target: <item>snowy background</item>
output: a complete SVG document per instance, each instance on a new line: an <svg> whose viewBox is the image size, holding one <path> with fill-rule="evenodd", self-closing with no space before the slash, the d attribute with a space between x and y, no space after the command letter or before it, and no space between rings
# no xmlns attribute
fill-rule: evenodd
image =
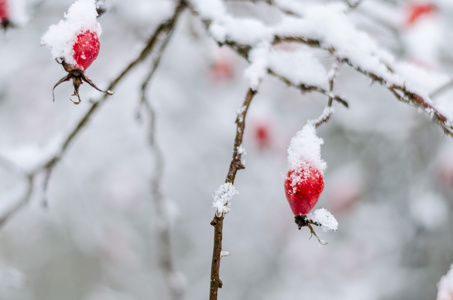
<svg viewBox="0 0 453 300"><path fill-rule="evenodd" d="M326 164L325 189L316 208L327 207L339 221L338 232L317 232L329 244L321 248L306 228L298 231L284 194L283 183L287 167L287 148L292 136L310 120L316 119L327 105L327 97L319 93L303 93L268 74L260 81L259 51L270 48L264 43L257 46L254 68L227 46L219 48L198 17L186 9L182 14L146 94L154 108L156 141L163 154L163 173L158 175L165 205L157 207L150 185L158 166L148 141L149 121L140 104L140 88L151 66L153 53L117 85L114 93L77 136L51 174L47 191L42 193L43 174L36 175L32 197L14 214L7 218L0 229L0 299L93 300L178 299L171 291L183 291L183 299L207 299L213 238L212 219L212 194L224 182L233 149L236 116L250 84L259 89L247 116L244 144L246 169L239 172L234 186L240 193L233 197L224 225L224 249L232 255L223 258L220 273L224 286L219 292L219 299L270 299L419 300L436 299L438 283L453 261L453 142L425 112L397 100L389 90L345 64L339 68L334 91L349 102L349 109L334 100L334 112L328 123L320 126L316 133L325 141L320 152ZM68 100L74 89L68 81L56 88L56 101L52 103L52 87L66 73L40 41L50 25L60 22L73 0L28 0L17 16L19 27L10 29L0 37L0 218L21 202L28 186L22 170L29 170L57 150L59 144L101 94L85 84L80 89L82 103L77 106ZM422 76L420 70L404 72L414 76L412 87L431 93L449 79L453 65L453 4L448 0L428 2L436 6L413 22L409 17L418 2L390 0L366 0L342 15L346 23L367 34L386 55L424 68L428 74ZM105 1L106 12L98 19L102 27L100 55L86 73L102 90L136 57L159 24L173 14L175 2L162 0ZM279 50L290 51L301 48L300 61L318 62L299 69L297 59L271 56L267 64L314 85L326 79L334 58L326 51L296 44L281 44ZM280 24L288 15L264 1L226 0L226 8L231 17L259 19L270 27ZM453 121L453 92L446 90L432 99L438 108ZM255 33L252 26L236 28L246 43L263 33L259 27ZM233 19L221 20L210 33L216 38L230 28ZM166 274L162 265L162 253L171 253L175 273ZM162 249L162 230L170 222L171 252ZM192 1L206 9L205 16L216 16L215 1ZM296 11L298 6L312 1L275 1ZM332 39L347 33L337 30ZM333 2L317 0L317 6Z"/></svg>

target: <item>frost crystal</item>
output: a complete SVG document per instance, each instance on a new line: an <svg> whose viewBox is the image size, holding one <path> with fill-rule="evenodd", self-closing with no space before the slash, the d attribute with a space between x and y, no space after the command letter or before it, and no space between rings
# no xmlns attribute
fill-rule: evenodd
<svg viewBox="0 0 453 300"><path fill-rule="evenodd" d="M338 223L334 216L326 209L324 208L323 208L315 210L307 215L307 219L308 219L316 223L320 224L324 231L334 231L338 230Z"/></svg>
<svg viewBox="0 0 453 300"><path fill-rule="evenodd" d="M438 285L438 292L436 300L451 300L453 296L453 263L450 267L450 269L447 274L442 277Z"/></svg>
<svg viewBox="0 0 453 300"><path fill-rule="evenodd" d="M72 4L65 16L65 20L61 20L57 25L52 25L44 35L41 40L42 44L48 46L51 50L52 55L54 59L63 58L66 63L73 65L76 63L74 57L73 58L74 52L73 46L77 38L77 35L85 31L90 31L97 34L98 37L100 37L102 30L100 25L97 21L97 12L94 0L78 0L73 4Z"/></svg>
<svg viewBox="0 0 453 300"><path fill-rule="evenodd" d="M326 164L321 158L320 148L323 143L322 139L316 136L315 127L310 123L303 127L292 139L289 146L288 151L288 159L289 169L292 170L297 169L301 164L306 162L310 163L313 167L317 168L322 175L326 167Z"/></svg>
<svg viewBox="0 0 453 300"><path fill-rule="evenodd" d="M223 184L218 188L213 196L214 200L213 203L213 207L216 208L216 216L220 217L229 212L231 210L228 206L232 197L236 194L238 194L238 192L235 188L231 183L226 183L224 184Z"/></svg>

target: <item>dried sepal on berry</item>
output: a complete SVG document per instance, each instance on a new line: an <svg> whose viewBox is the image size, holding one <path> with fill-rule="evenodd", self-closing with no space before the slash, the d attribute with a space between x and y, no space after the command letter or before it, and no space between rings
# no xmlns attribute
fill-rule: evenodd
<svg viewBox="0 0 453 300"><path fill-rule="evenodd" d="M54 86L52 90L53 101L55 101L55 96L54 91L57 86L64 82L71 80L73 81L74 90L74 94L71 96L77 96L78 101L74 101L70 99L75 105L80 104L81 100L79 93L79 87L83 82L87 82L91 86L97 90L101 92L109 95L113 95L113 91L104 91L97 87L85 74L81 69L76 68L71 65L67 64L64 60L58 60L57 58L57 62L61 64L68 73L68 74L59 80Z"/></svg>

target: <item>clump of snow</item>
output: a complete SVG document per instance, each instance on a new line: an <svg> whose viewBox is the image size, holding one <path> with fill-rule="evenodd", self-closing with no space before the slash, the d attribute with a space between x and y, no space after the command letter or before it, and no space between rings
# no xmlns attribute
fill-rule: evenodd
<svg viewBox="0 0 453 300"><path fill-rule="evenodd" d="M193 5L203 18L214 19L219 19L223 18L226 14L227 13L226 8L223 2L219 0L191 0L192 5Z"/></svg>
<svg viewBox="0 0 453 300"><path fill-rule="evenodd" d="M100 36L102 32L101 26L97 21L97 14L95 2L94 0L77 0L69 9L65 15L65 19L60 21L57 25L52 25L44 35L41 40L42 44L48 46L51 50L52 55L54 59L63 58L67 64L74 64L76 63L73 57L74 53L73 46L76 40L78 34L86 31L90 31Z"/></svg>
<svg viewBox="0 0 453 300"><path fill-rule="evenodd" d="M249 57L250 63L249 67L245 70L244 75L248 80L250 88L256 91L260 83L267 72L268 64L268 58L270 46L270 42L264 41L250 51Z"/></svg>
<svg viewBox="0 0 453 300"><path fill-rule="evenodd" d="M230 211L229 205L231 201L231 198L236 194L238 194L238 192L235 188L231 183L225 183L220 186L216 191L213 196L214 200L213 203L213 207L216 208L216 214L219 218Z"/></svg>
<svg viewBox="0 0 453 300"><path fill-rule="evenodd" d="M232 40L241 45L249 45L254 46L264 41L272 41L273 37L272 28L267 26L258 20L246 18L235 18L228 15L225 15L220 18L215 19L209 30L212 36L219 42L224 42L228 40Z"/></svg>
<svg viewBox="0 0 453 300"><path fill-rule="evenodd" d="M315 128L312 123L308 123L293 137L288 148L288 161L289 169L292 170L296 169L302 164L307 162L312 166L317 169L322 174L326 167L326 163L322 159L320 150L323 143L323 139L319 138L316 134Z"/></svg>
<svg viewBox="0 0 453 300"><path fill-rule="evenodd" d="M338 230L338 223L334 216L326 209L325 208L321 208L311 212L307 215L307 219L318 224L320 224L324 231L334 231Z"/></svg>
<svg viewBox="0 0 453 300"><path fill-rule="evenodd" d="M221 251L221 252L220 256L223 257L229 256L232 254L230 252L226 251Z"/></svg>
<svg viewBox="0 0 453 300"><path fill-rule="evenodd" d="M283 51L275 50L270 53L269 58L269 68L276 73L283 76L292 82L297 85L302 84L321 87L325 89L328 89L327 73L324 67L312 53L304 49L299 49L295 51Z"/></svg>
<svg viewBox="0 0 453 300"><path fill-rule="evenodd" d="M438 73L434 71L428 70L416 65L405 62L403 62L396 65L395 70L397 72L405 79L405 84L408 88L417 93L424 98L428 98L429 94L430 94L445 84L450 80L448 76L444 74Z"/></svg>
<svg viewBox="0 0 453 300"><path fill-rule="evenodd" d="M242 144L237 148L237 150L238 154L242 155L246 155L246 151Z"/></svg>
<svg viewBox="0 0 453 300"><path fill-rule="evenodd" d="M443 276L438 284L438 292L436 300L451 300L453 296L453 263L450 267L450 269L447 274Z"/></svg>

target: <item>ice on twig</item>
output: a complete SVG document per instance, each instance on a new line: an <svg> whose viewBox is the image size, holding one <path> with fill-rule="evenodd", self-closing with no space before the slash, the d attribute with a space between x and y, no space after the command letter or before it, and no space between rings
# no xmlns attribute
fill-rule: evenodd
<svg viewBox="0 0 453 300"><path fill-rule="evenodd" d="M216 191L213 196L214 200L213 203L213 207L216 208L216 216L220 217L229 212L230 210L229 205L232 197L236 194L238 194L238 192L235 188L231 183L225 183L220 186Z"/></svg>
<svg viewBox="0 0 453 300"><path fill-rule="evenodd" d="M334 216L326 209L324 208L323 208L315 210L307 215L307 219L311 221L320 225L324 231L334 231L338 230L338 223Z"/></svg>

